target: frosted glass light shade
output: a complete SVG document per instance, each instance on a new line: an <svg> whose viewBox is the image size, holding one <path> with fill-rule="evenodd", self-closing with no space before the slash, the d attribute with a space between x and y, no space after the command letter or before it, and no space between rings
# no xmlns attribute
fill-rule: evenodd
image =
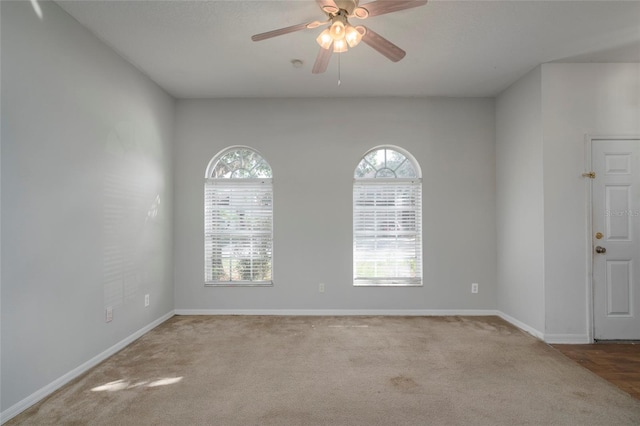
<svg viewBox="0 0 640 426"><path fill-rule="evenodd" d="M362 38L362 34L354 27L350 25L346 27L345 34L345 38L349 46L349 47L353 47L357 46L360 42Z"/></svg>
<svg viewBox="0 0 640 426"><path fill-rule="evenodd" d="M325 49L329 49L330 48L333 41L333 39L330 34L330 30L327 28L318 36L316 40L321 47Z"/></svg>
<svg viewBox="0 0 640 426"><path fill-rule="evenodd" d="M338 40L343 39L345 36L345 25L340 21L334 21L330 28L330 33L332 38L337 41Z"/></svg>
<svg viewBox="0 0 640 426"><path fill-rule="evenodd" d="M348 49L346 40L343 38L341 39L335 40L333 46L333 52L336 53L342 53L347 51Z"/></svg>

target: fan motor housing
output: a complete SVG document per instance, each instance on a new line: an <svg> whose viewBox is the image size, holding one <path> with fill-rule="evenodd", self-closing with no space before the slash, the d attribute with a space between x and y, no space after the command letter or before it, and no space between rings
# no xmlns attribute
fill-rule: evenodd
<svg viewBox="0 0 640 426"><path fill-rule="evenodd" d="M334 0L334 1L336 5L340 10L346 10L348 15L352 15L356 7L358 7L358 0Z"/></svg>

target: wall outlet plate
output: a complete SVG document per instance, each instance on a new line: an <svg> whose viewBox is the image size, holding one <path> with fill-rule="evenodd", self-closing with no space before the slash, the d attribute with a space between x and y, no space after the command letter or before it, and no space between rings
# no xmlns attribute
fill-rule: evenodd
<svg viewBox="0 0 640 426"><path fill-rule="evenodd" d="M325 291L325 284L323 283L319 283L319 287L318 290L320 293L324 293Z"/></svg>
<svg viewBox="0 0 640 426"><path fill-rule="evenodd" d="M105 310L105 322L111 322L113 319L113 308L111 307L107 307Z"/></svg>
<svg viewBox="0 0 640 426"><path fill-rule="evenodd" d="M477 294L479 290L479 286L478 283L472 283L471 286L471 292L475 294L476 292Z"/></svg>
<svg viewBox="0 0 640 426"><path fill-rule="evenodd" d="M145 294L144 302L144 306L147 307L150 305L150 298L149 294Z"/></svg>

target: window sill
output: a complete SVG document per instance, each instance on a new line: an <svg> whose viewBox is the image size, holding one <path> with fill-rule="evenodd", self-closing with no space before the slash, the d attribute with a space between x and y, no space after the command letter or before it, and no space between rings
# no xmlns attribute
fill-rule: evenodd
<svg viewBox="0 0 640 426"><path fill-rule="evenodd" d="M265 282L238 281L228 282L224 281L219 282L205 282L204 285L206 287L273 287L273 281Z"/></svg>
<svg viewBox="0 0 640 426"><path fill-rule="evenodd" d="M366 282L354 282L352 286L359 287L421 287L424 285L421 283L388 283Z"/></svg>

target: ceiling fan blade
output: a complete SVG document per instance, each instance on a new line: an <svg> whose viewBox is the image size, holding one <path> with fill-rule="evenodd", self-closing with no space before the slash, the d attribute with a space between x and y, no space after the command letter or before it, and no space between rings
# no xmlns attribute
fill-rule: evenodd
<svg viewBox="0 0 640 426"><path fill-rule="evenodd" d="M315 25L317 22L312 22L308 23L304 23L287 27L274 30L254 35L250 38L254 41L259 41L278 36L298 31L306 29L311 25Z"/></svg>
<svg viewBox="0 0 640 426"><path fill-rule="evenodd" d="M339 9L336 5L334 1L335 0L316 0L317 3L324 12L329 13L337 13Z"/></svg>
<svg viewBox="0 0 640 426"><path fill-rule="evenodd" d="M328 20L322 21L315 21L307 24L307 28L309 29L313 29L326 24L328 24L332 21L329 19Z"/></svg>
<svg viewBox="0 0 640 426"><path fill-rule="evenodd" d="M315 74L324 73L328 66L333 50L333 42L327 50L321 47L316 59L316 60L312 69L312 73Z"/></svg>
<svg viewBox="0 0 640 426"><path fill-rule="evenodd" d="M368 11L368 17L372 17L407 9L425 5L428 0L378 0L360 6Z"/></svg>
<svg viewBox="0 0 640 426"><path fill-rule="evenodd" d="M406 52L388 40L366 27L364 27L366 31L361 40L367 44L392 61L397 62L406 56Z"/></svg>

